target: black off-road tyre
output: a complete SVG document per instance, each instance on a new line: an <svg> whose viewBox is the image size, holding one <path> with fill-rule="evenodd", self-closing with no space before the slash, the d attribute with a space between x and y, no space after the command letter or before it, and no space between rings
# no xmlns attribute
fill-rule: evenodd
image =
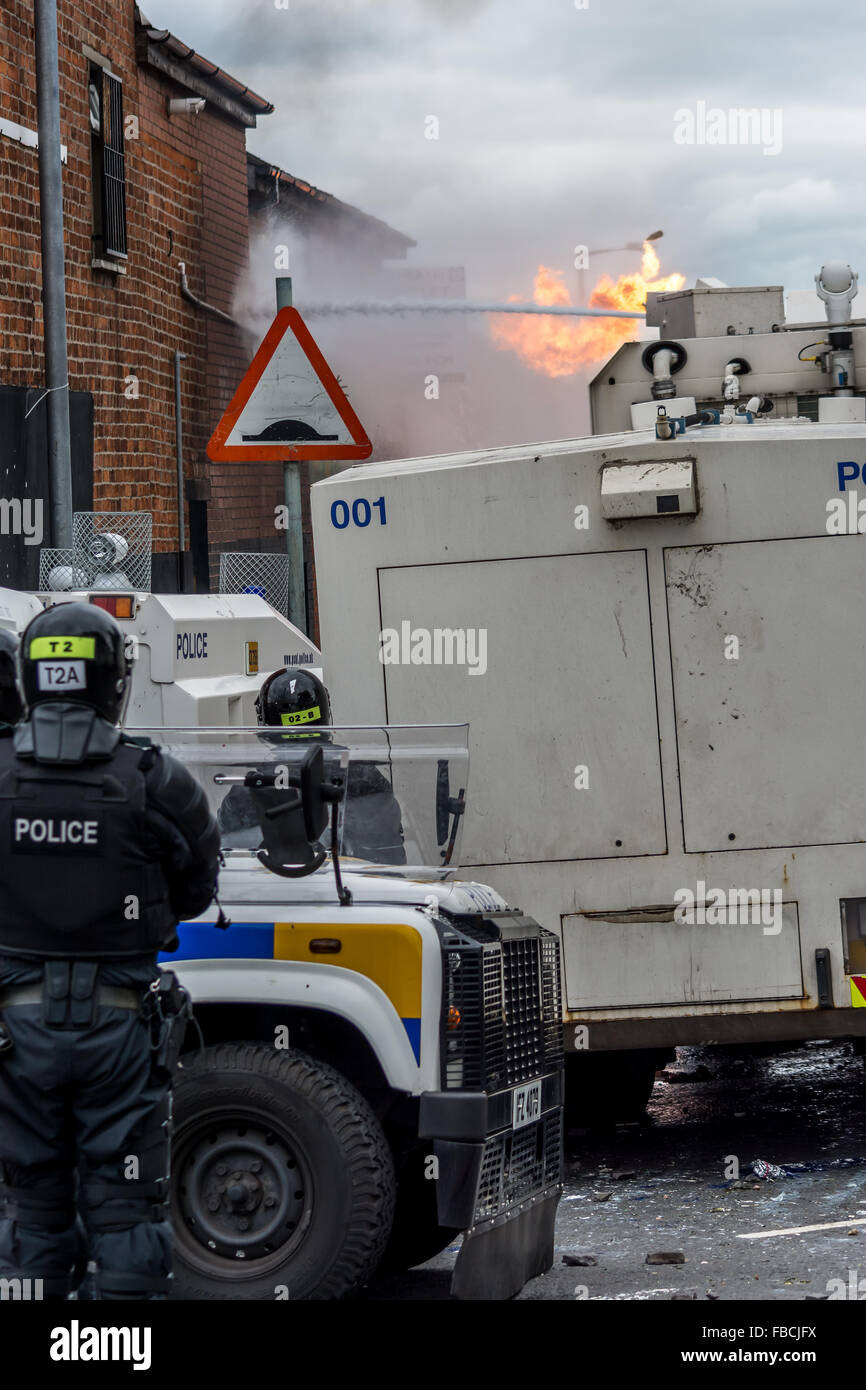
<svg viewBox="0 0 866 1390"><path fill-rule="evenodd" d="M367 1282L379 1263L391 1232L395 1206L395 1178L391 1153L378 1120L360 1092L336 1070L304 1054L255 1043L225 1043L186 1056L175 1075L171 1199L175 1244L173 1298L200 1300L342 1299Z"/></svg>

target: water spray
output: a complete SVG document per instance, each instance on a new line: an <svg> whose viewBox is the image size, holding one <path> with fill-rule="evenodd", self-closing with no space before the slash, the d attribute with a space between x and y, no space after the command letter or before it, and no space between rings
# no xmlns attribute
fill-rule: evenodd
<svg viewBox="0 0 866 1390"><path fill-rule="evenodd" d="M398 300L394 301L358 301L343 303L315 303L304 305L303 314L309 317L355 313L366 315L420 313L473 313L524 314L641 320L645 318L645 311L631 311L584 308L556 305L540 305L533 303L483 303L460 300L421 301Z"/></svg>

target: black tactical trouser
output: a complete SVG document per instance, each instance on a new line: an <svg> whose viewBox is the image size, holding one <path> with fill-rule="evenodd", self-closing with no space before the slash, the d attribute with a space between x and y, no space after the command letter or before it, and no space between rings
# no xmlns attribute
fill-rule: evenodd
<svg viewBox="0 0 866 1390"><path fill-rule="evenodd" d="M95 1264L91 1296L100 1299L151 1299L167 1297L171 1267L171 1231L166 1208L169 1164L170 1075L154 1066L150 1026L141 1012L98 1005L92 1026L70 1030L48 1027L42 1020L42 1005L35 1003L7 1007L0 1016L13 1040L13 1050L0 1055L0 1277L42 1280L43 1298L66 1298L82 1281L88 1262ZM144 991L157 974L154 961L100 967L100 982ZM40 969L8 957L0 957L0 989L39 980Z"/></svg>

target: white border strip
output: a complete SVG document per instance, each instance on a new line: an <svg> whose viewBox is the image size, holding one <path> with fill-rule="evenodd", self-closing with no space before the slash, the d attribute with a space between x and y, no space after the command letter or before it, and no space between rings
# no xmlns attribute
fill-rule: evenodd
<svg viewBox="0 0 866 1390"><path fill-rule="evenodd" d="M865 1226L864 1218L850 1217L847 1220L836 1222L779 1229L757 1233L739 1234L737 1238L754 1240L772 1237L806 1233L852 1226L853 1225Z"/></svg>
<svg viewBox="0 0 866 1390"><path fill-rule="evenodd" d="M32 130L13 122L0 118L0 134L14 140L20 144L38 150L38 133ZM61 145L61 163L67 163L67 147Z"/></svg>

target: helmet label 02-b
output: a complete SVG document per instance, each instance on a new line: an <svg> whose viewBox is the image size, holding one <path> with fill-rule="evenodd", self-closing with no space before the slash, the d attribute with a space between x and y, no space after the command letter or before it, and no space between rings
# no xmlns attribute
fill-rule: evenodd
<svg viewBox="0 0 866 1390"><path fill-rule="evenodd" d="M316 705L306 710L293 712L282 712L280 716L281 722L283 726L318 722L321 718L321 710L320 706Z"/></svg>
<svg viewBox="0 0 866 1390"><path fill-rule="evenodd" d="M85 664L84 660L57 660L53 661L39 660L37 664L37 682L39 691L81 691L86 689Z"/></svg>

